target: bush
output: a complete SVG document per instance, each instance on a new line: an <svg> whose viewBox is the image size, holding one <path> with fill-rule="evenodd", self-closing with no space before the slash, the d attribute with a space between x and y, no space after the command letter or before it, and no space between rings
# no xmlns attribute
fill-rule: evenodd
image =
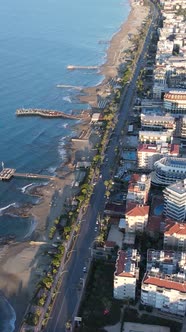
<svg viewBox="0 0 186 332"><path fill-rule="evenodd" d="M146 306L146 311L148 312L152 312L153 311L153 307L151 306Z"/></svg>
<svg viewBox="0 0 186 332"><path fill-rule="evenodd" d="M139 310L144 310L145 308L145 307L141 302L139 305Z"/></svg>

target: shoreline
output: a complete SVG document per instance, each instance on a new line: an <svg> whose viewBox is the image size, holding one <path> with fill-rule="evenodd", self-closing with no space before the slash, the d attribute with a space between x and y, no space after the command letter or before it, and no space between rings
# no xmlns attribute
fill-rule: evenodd
<svg viewBox="0 0 186 332"><path fill-rule="evenodd" d="M8 245L9 249L0 261L0 286L3 290L6 297L15 310L17 318L15 331L18 331L23 315L35 288L37 282L41 276L41 271L38 267L42 254L46 247L44 243L49 244L50 242L45 234L48 226L57 217L61 214L66 197L70 196L76 191L71 186L75 176L73 165L75 159L80 155L84 155L79 152L86 148L80 144L70 143L66 152L67 156L64 164L56 170L57 174L63 177L47 184L41 189L42 193L42 201L38 204L31 207L30 212L33 217L38 222L34 232L28 241ZM81 102L88 103L93 106L97 100L97 94L104 95L107 83L112 78L118 77L118 68L124 60L122 54L127 49L131 47L132 43L128 39L128 33L137 34L137 30L143 20L147 15L147 8L139 6L136 8L132 0L130 2L131 8L127 20L121 25L119 30L113 35L106 52L106 62L100 66L100 73L104 78L102 82L95 86L83 89L84 95L78 96ZM84 128L90 128L90 123L76 123L74 128L78 136ZM48 264L47 258L42 256L42 268ZM54 199L56 206L49 206ZM30 240L37 242L37 244L31 244ZM91 153L86 151L87 156Z"/></svg>
<svg viewBox="0 0 186 332"><path fill-rule="evenodd" d="M130 6L130 11L127 20L122 23L119 29L112 37L109 43L109 47L106 51L106 59L105 63L100 66L99 74L104 76L102 82L95 86L82 89L83 95L79 95L79 100L83 103L89 103L93 107L97 107L97 97L98 93L101 96L106 97L105 90L106 90L106 86L111 79L118 77L122 72L121 68L119 68L124 62L125 58L123 53L132 47L132 41L128 39L128 34L135 35L137 34L140 27L144 19L148 14L148 7L136 6L134 0L129 0Z"/></svg>

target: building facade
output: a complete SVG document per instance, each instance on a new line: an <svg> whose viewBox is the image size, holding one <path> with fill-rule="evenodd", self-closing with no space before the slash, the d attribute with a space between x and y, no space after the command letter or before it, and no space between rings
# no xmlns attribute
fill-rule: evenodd
<svg viewBox="0 0 186 332"><path fill-rule="evenodd" d="M151 171L154 167L154 163L160 159L165 156L179 156L179 145L175 144L162 143L159 143L155 144L139 144L137 149L138 165L139 167L144 168L151 169Z"/></svg>
<svg viewBox="0 0 186 332"><path fill-rule="evenodd" d="M148 200L148 198L150 187L151 181L150 176L144 175L146 174L141 175L137 174L133 174L131 177L130 181L129 179L128 191L126 199L127 202L133 202L139 204L146 204Z"/></svg>
<svg viewBox="0 0 186 332"><path fill-rule="evenodd" d="M163 243L164 249L173 249L178 251L185 252L186 250L186 224L178 223L168 222L165 227L164 234L164 238Z"/></svg>
<svg viewBox="0 0 186 332"><path fill-rule="evenodd" d="M175 183L167 187L163 190L164 200L164 214L165 216L173 219L173 220L180 221L184 222L186 218L186 179L183 180Z"/></svg>
<svg viewBox="0 0 186 332"><path fill-rule="evenodd" d="M153 269L145 274L142 282L141 289L141 304L148 305L165 312L182 316L185 316L186 310L186 287L185 274L178 273L177 275L172 275L172 276L164 274L159 272L159 269Z"/></svg>
<svg viewBox="0 0 186 332"><path fill-rule="evenodd" d="M183 91L171 91L167 93L165 93L164 98L164 107L166 111L171 113L172 114L186 114L186 91L182 90Z"/></svg>
<svg viewBox="0 0 186 332"><path fill-rule="evenodd" d="M139 278L139 271L138 264L140 260L140 257L136 249L128 249L127 251L119 250L118 252L118 256L116 262L116 268L114 274L114 293L113 295L115 299L119 299L122 300L128 298L135 299L136 295L136 282Z"/></svg>
<svg viewBox="0 0 186 332"><path fill-rule="evenodd" d="M154 172L151 173L151 182L156 185L159 185L166 186L176 182L177 181L182 180L186 178L186 158L165 157L154 163Z"/></svg>
<svg viewBox="0 0 186 332"><path fill-rule="evenodd" d="M134 207L130 207L130 204L128 204L127 210L125 215L126 221L126 232L137 232L135 231L143 232L147 225L149 214L149 206L147 205L137 205Z"/></svg>

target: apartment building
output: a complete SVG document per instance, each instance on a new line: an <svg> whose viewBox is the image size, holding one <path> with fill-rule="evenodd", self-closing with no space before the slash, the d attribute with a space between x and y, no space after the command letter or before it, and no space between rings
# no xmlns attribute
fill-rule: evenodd
<svg viewBox="0 0 186 332"><path fill-rule="evenodd" d="M161 142L170 143L172 138L172 131L154 131L146 130L142 131L143 130L139 131L139 140L141 143L145 143L149 144L150 143L154 143Z"/></svg>
<svg viewBox="0 0 186 332"><path fill-rule="evenodd" d="M186 158L166 157L165 157L155 162L154 167L154 172L151 173L151 182L156 185L160 185L165 186L172 184L178 181L183 180L186 178Z"/></svg>
<svg viewBox="0 0 186 332"><path fill-rule="evenodd" d="M181 136L184 140L186 137L186 116L183 117L181 123L182 121L181 126Z"/></svg>
<svg viewBox="0 0 186 332"><path fill-rule="evenodd" d="M184 222L186 218L186 179L183 180L175 183L165 188L163 192L164 198L164 214L165 216L173 219L173 220L180 221Z"/></svg>
<svg viewBox="0 0 186 332"><path fill-rule="evenodd" d="M175 128L175 119L173 116L163 115L146 115L142 113L141 116L141 125L144 130L147 127L152 129L150 130L156 129L154 130L160 129L158 130L166 129L170 129L174 130Z"/></svg>
<svg viewBox="0 0 186 332"><path fill-rule="evenodd" d="M127 202L134 202L138 204L146 204L148 200L148 196L150 188L151 179L150 176L144 175L146 174L141 175L137 174L132 174L130 181L129 179L128 191L126 199Z"/></svg>
<svg viewBox="0 0 186 332"><path fill-rule="evenodd" d="M162 157L167 156L172 156L176 157L179 156L179 145L177 144L160 143L154 144L139 144L137 150L138 167L147 168L152 170L154 167L154 163L162 158Z"/></svg>
<svg viewBox="0 0 186 332"><path fill-rule="evenodd" d="M182 316L185 316L186 310L186 285L185 274L181 273L170 275L165 274L160 272L158 268L157 269L153 268L152 270L145 273L142 283L141 288L141 303L147 305L151 306L165 312Z"/></svg>
<svg viewBox="0 0 186 332"><path fill-rule="evenodd" d="M138 265L140 260L140 256L137 251L136 249L128 249L127 251L119 250L116 262L115 270L114 275L114 286L113 295L115 299L119 299L122 300L126 298L128 298L135 299L136 293L136 283L139 278L139 270Z"/></svg>
<svg viewBox="0 0 186 332"><path fill-rule="evenodd" d="M186 260L186 253L173 251L174 250L160 250L148 249L147 252L147 263L146 270L150 272L153 268L156 269L158 268L162 273L170 275L178 272L185 272Z"/></svg>
<svg viewBox="0 0 186 332"><path fill-rule="evenodd" d="M164 107L166 111L171 113L172 114L186 114L186 91L182 90L178 91L171 91L167 93L165 93L164 98Z"/></svg>
<svg viewBox="0 0 186 332"><path fill-rule="evenodd" d="M186 224L179 223L173 222L168 222L165 227L164 234L164 239L163 244L165 249L173 249L179 251L185 252L186 250Z"/></svg>
<svg viewBox="0 0 186 332"><path fill-rule="evenodd" d="M133 203L132 206L129 202L127 205L126 215L125 213L126 225L126 232L137 232L135 231L143 232L147 225L149 214L149 209L150 209L148 205L136 205L135 207Z"/></svg>

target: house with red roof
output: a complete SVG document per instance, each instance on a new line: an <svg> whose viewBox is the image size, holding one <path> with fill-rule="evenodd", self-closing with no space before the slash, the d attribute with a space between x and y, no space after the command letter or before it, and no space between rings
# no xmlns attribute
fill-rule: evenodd
<svg viewBox="0 0 186 332"><path fill-rule="evenodd" d="M132 204L128 204L125 216L126 220L126 232L134 232L138 231L143 232L146 227L148 221L149 213L149 206L147 205L138 205L130 207L131 205Z"/></svg>
<svg viewBox="0 0 186 332"><path fill-rule="evenodd" d="M115 270L114 275L114 293L113 295L115 299L119 299L124 300L122 299L128 298L135 299L136 293L136 282L139 278L139 269L138 264L140 260L140 256L137 251L138 250L129 248L127 251L119 250L116 262Z"/></svg>
<svg viewBox="0 0 186 332"><path fill-rule="evenodd" d="M142 282L141 289L141 304L148 305L166 312L173 314L184 316L186 312L186 284L185 273L179 273L170 275L166 274L160 272L158 268L153 268L145 274Z"/></svg>
<svg viewBox="0 0 186 332"><path fill-rule="evenodd" d="M176 250L181 251L186 251L186 224L184 223L180 223L174 222L169 220L166 224L165 226L164 233L164 240L163 245L164 243L164 248L167 248Z"/></svg>

